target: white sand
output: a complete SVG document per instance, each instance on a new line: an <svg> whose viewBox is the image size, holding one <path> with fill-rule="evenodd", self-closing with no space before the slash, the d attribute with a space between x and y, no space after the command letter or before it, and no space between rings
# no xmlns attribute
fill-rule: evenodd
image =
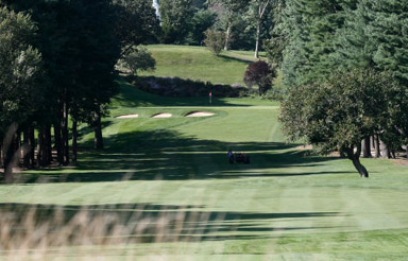
<svg viewBox="0 0 408 261"><path fill-rule="evenodd" d="M125 115L117 117L119 119L128 119L137 118L140 116L137 114L132 114L128 115Z"/></svg>
<svg viewBox="0 0 408 261"><path fill-rule="evenodd" d="M207 112L194 112L192 113L187 115L186 117L207 117L215 115L213 114L215 113Z"/></svg>
<svg viewBox="0 0 408 261"><path fill-rule="evenodd" d="M159 113L161 114L157 114L152 117L153 118L171 118L172 116L172 114L170 113Z"/></svg>

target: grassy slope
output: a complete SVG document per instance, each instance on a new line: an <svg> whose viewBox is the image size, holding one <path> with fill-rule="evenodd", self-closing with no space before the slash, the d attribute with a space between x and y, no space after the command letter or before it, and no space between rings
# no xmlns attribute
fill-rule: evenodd
<svg viewBox="0 0 408 261"><path fill-rule="evenodd" d="M170 217L175 210L189 218L181 241L173 238L174 242L131 245L114 245L102 247L78 247L47 253L48 259L60 254L73 259L80 257L93 259L102 254L107 260L127 260L133 256L155 259L161 257L172 260L211 260L257 260L405 260L408 246L408 211L406 207L408 172L406 167L387 160L363 160L373 176L368 179L360 179L349 161L331 158L305 157L296 150L296 146L285 143L277 121L279 110L276 104L269 104L265 101L228 99L215 101L214 106L209 106L206 100L160 98L140 92L123 83L122 92L112 104L114 109L105 129L107 150L102 153L87 153L82 155L78 168L32 172L36 176L49 177L49 183L21 184L0 187L0 203L18 203L25 207L40 204L62 205L70 216L83 206L121 216L129 212L146 219L163 216ZM226 158L227 148L249 153L253 162L249 165L228 165ZM187 112L201 110L215 112L214 118L190 119L183 117ZM150 116L158 112L172 112L174 117L170 119L151 119ZM142 115L139 119L118 120L114 116L135 113ZM86 136L83 145L92 139Z"/></svg>
<svg viewBox="0 0 408 261"><path fill-rule="evenodd" d="M177 77L188 78L194 80L209 81L213 83L230 84L235 84L237 83L243 85L243 76L248 63L255 60L251 56L252 52L245 52L231 51L222 53L219 57L212 54L209 50L204 47L172 46L164 45L152 45L147 47L152 53L157 62L157 71L144 73L141 75L153 75L161 77Z"/></svg>

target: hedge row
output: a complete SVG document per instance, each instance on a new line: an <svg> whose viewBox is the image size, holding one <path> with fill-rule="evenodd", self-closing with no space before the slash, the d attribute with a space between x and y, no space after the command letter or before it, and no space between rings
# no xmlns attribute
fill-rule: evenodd
<svg viewBox="0 0 408 261"><path fill-rule="evenodd" d="M162 78L151 76L146 77L136 77L132 79L132 83L141 90L161 96L172 97L201 97L208 96L210 92L217 97L240 97L248 95L248 88L241 86L234 86L217 84L213 84L209 82L195 81L188 79L183 79L176 77L166 78Z"/></svg>

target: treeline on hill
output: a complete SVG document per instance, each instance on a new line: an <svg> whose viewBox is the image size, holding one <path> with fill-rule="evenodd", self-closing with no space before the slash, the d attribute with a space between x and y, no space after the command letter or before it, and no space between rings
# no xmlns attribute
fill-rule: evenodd
<svg viewBox="0 0 408 261"><path fill-rule="evenodd" d="M71 160L75 161L77 156L77 127L79 122L88 123L95 131L95 145L98 149L103 148L101 118L106 112L106 108L112 96L117 93L115 65L120 57L132 46L148 41L154 36L159 24L150 0L131 1L123 0L59 0L55 1L41 0L0 0L0 156L6 182L12 180L12 167L21 163L24 167L47 166L55 159L60 165L68 165ZM69 139L72 139L72 151L69 145ZM52 151L56 151L56 156L53 160Z"/></svg>
<svg viewBox="0 0 408 261"><path fill-rule="evenodd" d="M235 49L255 50L257 56L259 50L263 48L262 41L270 38L270 29L273 22L273 6L276 1L272 0L158 0L161 25L161 30L160 37L161 42L169 44L180 44L203 45L206 37L205 31L212 30L222 32L224 50Z"/></svg>
<svg viewBox="0 0 408 261"><path fill-rule="evenodd" d="M337 0L333 1L313 0L280 0L279 11L275 13L275 26L269 52L272 61L278 64L284 76L284 82L288 92L288 99L283 103L281 119L287 132L292 140L303 139L307 143L315 144L325 152L336 150L353 161L356 168L362 176L368 177L368 172L359 159L361 155L365 157L395 157L395 152L408 145L408 48L408 2L393 0Z"/></svg>

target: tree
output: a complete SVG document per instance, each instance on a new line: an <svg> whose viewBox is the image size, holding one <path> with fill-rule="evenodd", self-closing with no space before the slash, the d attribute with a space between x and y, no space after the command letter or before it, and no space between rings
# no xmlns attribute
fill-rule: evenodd
<svg viewBox="0 0 408 261"><path fill-rule="evenodd" d="M155 42L159 34L160 25L159 24L160 21L153 6L151 0L113 0L117 20L115 21L116 27L115 31L118 39L119 39L122 50L121 55L124 56L130 51L131 52L133 47L142 44L146 44L151 42Z"/></svg>
<svg viewBox="0 0 408 261"><path fill-rule="evenodd" d="M139 39L134 35L126 39L118 37L120 31L118 5L113 5L111 0L104 0L86 1L82 0L64 1L13 1L4 0L11 7L16 10L30 10L33 19L40 29L35 43L42 55L43 61L43 77L52 89L42 93L46 100L39 108L47 111L46 116L32 119L37 123L39 148L38 161L43 167L52 161L51 149L55 147L57 151L57 159L60 164L66 164L70 163L69 138L69 116L73 119L73 126L77 126L77 121L88 122L95 129L96 145L99 148L103 147L101 117L107 113L106 105L118 89L114 81L116 76L114 67L120 55L122 44L129 43L135 39ZM54 131L50 132L53 125Z"/></svg>
<svg viewBox="0 0 408 261"><path fill-rule="evenodd" d="M250 87L254 86L252 85L257 85L259 89L259 93L260 95L264 94L269 90L272 88L272 79L276 76L276 72L269 64L264 61L258 61L253 63L248 66L245 72L244 78L244 82Z"/></svg>
<svg viewBox="0 0 408 261"><path fill-rule="evenodd" d="M225 39L224 50L229 50L231 45L234 33L234 29L239 22L242 16L246 13L248 9L248 5L250 0L213 0L209 2L210 9L217 13L220 20L220 24L219 27L221 27L225 35Z"/></svg>
<svg viewBox="0 0 408 261"><path fill-rule="evenodd" d="M218 56L222 51L224 46L225 40L225 35L223 32L214 30L208 30L204 33L206 37L204 41L207 48L213 52L214 54Z"/></svg>
<svg viewBox="0 0 408 261"><path fill-rule="evenodd" d="M201 9L194 13L194 15L191 20L190 25L191 23L191 28L188 36L187 41L190 44L198 45L202 45L205 38L205 32L214 25L214 24L216 20L216 14L213 12L209 10L203 9Z"/></svg>
<svg viewBox="0 0 408 261"><path fill-rule="evenodd" d="M144 47L140 47L136 48L133 48L133 52L132 52L128 54L119 61L120 66L131 72L135 75L137 75L138 71L144 71L155 70L156 62L151 53Z"/></svg>
<svg viewBox="0 0 408 261"><path fill-rule="evenodd" d="M12 11L7 8L0 5L0 107L0 147L3 151L3 164L5 171L5 178L7 182L12 181L12 168L14 164L15 155L19 148L16 142L16 136L21 126L28 124L31 116L35 114L37 106L42 102L41 87L38 80L41 72L41 56L38 50L34 48L31 44L35 38L36 28L29 15Z"/></svg>
<svg viewBox="0 0 408 261"><path fill-rule="evenodd" d="M106 105L110 102L110 98L118 92L118 87L115 82L116 75L114 67L120 57L121 47L119 40L116 36L116 28L115 23L118 19L109 0L99 0L96 2L77 0L77 2L70 1L76 15L77 25L80 28L76 28L70 33L76 33L81 36L81 41L75 41L72 47L76 49L77 54L76 61L81 67L76 72L75 82L73 82L69 93L72 95L68 105L72 116L80 116L75 120L83 119L94 128L95 136L95 148L99 149L103 149L102 125L101 121L106 112ZM80 114L82 109L83 115Z"/></svg>
<svg viewBox="0 0 408 261"><path fill-rule="evenodd" d="M259 58L259 53L261 36L262 28L262 23L264 19L268 9L272 3L272 0L252 0L250 6L253 19L254 17L256 27L255 44L255 52L254 56L255 58Z"/></svg>
<svg viewBox="0 0 408 261"><path fill-rule="evenodd" d="M284 78L285 84L289 87L315 81L330 75L334 68L338 66L332 58L336 56L337 51L336 46L340 31L345 22L345 3L353 1L345 1L341 0L331 1L312 0L308 1L298 0L292 0L287 2L283 11L285 14L280 25L278 25L280 32L285 38L286 45L283 51L283 56L281 68L284 74Z"/></svg>
<svg viewBox="0 0 408 261"><path fill-rule="evenodd" d="M361 151L361 141L375 134L387 135L392 132L392 128L384 128L393 116L393 112L398 106L398 94L404 90L390 73L379 73L373 70L358 70L340 71L332 75L329 79L318 84L301 85L296 88L291 89L288 99L283 103L281 118L286 132L291 140L304 139L307 143L321 146L322 152L327 152L338 149L350 159L361 176L368 177L369 173L359 160Z"/></svg>
<svg viewBox="0 0 408 261"><path fill-rule="evenodd" d="M190 22L193 16L192 0L161 0L160 3L161 25L162 33L161 38L164 43L183 43L185 40L190 30Z"/></svg>
<svg viewBox="0 0 408 261"><path fill-rule="evenodd" d="M285 27L283 23L284 13L286 6L286 0L275 0L273 5L272 12L273 21L272 25L270 29L270 38L265 41L268 59L270 63L275 65L281 67L283 59L283 52L288 42L287 36L287 32L285 31Z"/></svg>

